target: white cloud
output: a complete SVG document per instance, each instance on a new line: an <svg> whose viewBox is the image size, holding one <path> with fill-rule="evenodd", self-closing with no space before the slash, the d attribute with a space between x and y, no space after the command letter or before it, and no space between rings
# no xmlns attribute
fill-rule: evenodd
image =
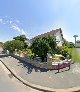
<svg viewBox="0 0 80 92"><path fill-rule="evenodd" d="M23 29L21 30L22 34L26 35L24 34L26 34L24 30Z"/></svg>
<svg viewBox="0 0 80 92"><path fill-rule="evenodd" d="M20 21L16 19L15 22L20 23Z"/></svg>
<svg viewBox="0 0 80 92"><path fill-rule="evenodd" d="M11 24L12 22L10 19L9 23Z"/></svg>
<svg viewBox="0 0 80 92"><path fill-rule="evenodd" d="M4 21L3 24L6 24Z"/></svg>
<svg viewBox="0 0 80 92"><path fill-rule="evenodd" d="M21 29L16 25L12 25L11 28L16 31L21 32Z"/></svg>
<svg viewBox="0 0 80 92"><path fill-rule="evenodd" d="M21 27L21 24L19 20L12 18L11 18L7 16L6 16L2 18L0 18L0 22L1 24L5 24L5 25L10 27L8 28L10 28L14 31L18 32L19 33L27 36L28 35L29 36L27 32Z"/></svg>
<svg viewBox="0 0 80 92"><path fill-rule="evenodd" d="M1 24L3 20L4 19L0 19Z"/></svg>
<svg viewBox="0 0 80 92"><path fill-rule="evenodd" d="M2 24L6 24L6 23L1 17L0 22Z"/></svg>
<svg viewBox="0 0 80 92"><path fill-rule="evenodd" d="M26 35L26 31L25 33L24 29L20 28L17 24L13 24L12 23L11 28L16 31L21 33L22 34Z"/></svg>

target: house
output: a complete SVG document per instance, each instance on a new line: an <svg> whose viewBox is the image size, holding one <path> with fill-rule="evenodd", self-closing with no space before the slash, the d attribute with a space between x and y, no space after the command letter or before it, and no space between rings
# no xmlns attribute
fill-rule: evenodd
<svg viewBox="0 0 80 92"><path fill-rule="evenodd" d="M63 41L63 37L62 30L60 27L59 29L53 30L49 32L39 35L31 39L32 40L36 38L43 37L49 35L57 37L56 38L57 47L58 46L62 46Z"/></svg>

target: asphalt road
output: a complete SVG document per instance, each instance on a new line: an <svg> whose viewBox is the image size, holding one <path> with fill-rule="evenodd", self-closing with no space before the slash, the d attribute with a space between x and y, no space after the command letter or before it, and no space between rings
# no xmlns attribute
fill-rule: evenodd
<svg viewBox="0 0 80 92"><path fill-rule="evenodd" d="M16 79L15 77L11 76L10 72L6 69L2 63L0 61L0 92L40 92L36 90L26 86Z"/></svg>

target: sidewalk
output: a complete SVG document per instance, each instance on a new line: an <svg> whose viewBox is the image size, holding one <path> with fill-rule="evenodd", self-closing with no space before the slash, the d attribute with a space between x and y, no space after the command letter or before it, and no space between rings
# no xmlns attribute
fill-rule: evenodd
<svg viewBox="0 0 80 92"><path fill-rule="evenodd" d="M65 89L75 87L79 87L80 85L80 65L76 64L76 63L71 65L71 69L68 71L64 71L68 69L67 68L62 72L55 74L56 70L50 71L48 71L44 69L40 69L33 66L27 63L25 63L22 61L20 61L12 57L9 56L7 57L8 56L0 58L0 60L12 70L14 70L18 76L19 76L23 79L29 82L30 83L37 85L44 86L42 87L47 87L55 89Z"/></svg>

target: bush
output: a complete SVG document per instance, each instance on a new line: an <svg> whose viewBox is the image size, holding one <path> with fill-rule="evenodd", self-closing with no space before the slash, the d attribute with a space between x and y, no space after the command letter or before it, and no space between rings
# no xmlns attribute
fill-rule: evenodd
<svg viewBox="0 0 80 92"><path fill-rule="evenodd" d="M65 45L62 49L61 53L65 58L68 54L68 47L66 46Z"/></svg>
<svg viewBox="0 0 80 92"><path fill-rule="evenodd" d="M35 56L37 56L41 58L42 62L47 61L46 57L47 59L47 53L54 54L55 52L56 46L56 42L55 37L51 36L47 35L49 36L46 36L38 38L33 39L31 47L31 49Z"/></svg>
<svg viewBox="0 0 80 92"><path fill-rule="evenodd" d="M31 50L32 49L26 49L28 56L31 56L29 57L33 56L34 56L34 55Z"/></svg>
<svg viewBox="0 0 80 92"><path fill-rule="evenodd" d="M18 51L19 55L22 55L24 53L20 50Z"/></svg>
<svg viewBox="0 0 80 92"><path fill-rule="evenodd" d="M56 54L61 54L62 48L62 47L57 46L56 50Z"/></svg>
<svg viewBox="0 0 80 92"><path fill-rule="evenodd" d="M7 50L8 50L12 53L16 50L14 49L21 50L24 48L24 43L22 41L16 40L11 40L13 41L8 41L4 43L4 49Z"/></svg>

